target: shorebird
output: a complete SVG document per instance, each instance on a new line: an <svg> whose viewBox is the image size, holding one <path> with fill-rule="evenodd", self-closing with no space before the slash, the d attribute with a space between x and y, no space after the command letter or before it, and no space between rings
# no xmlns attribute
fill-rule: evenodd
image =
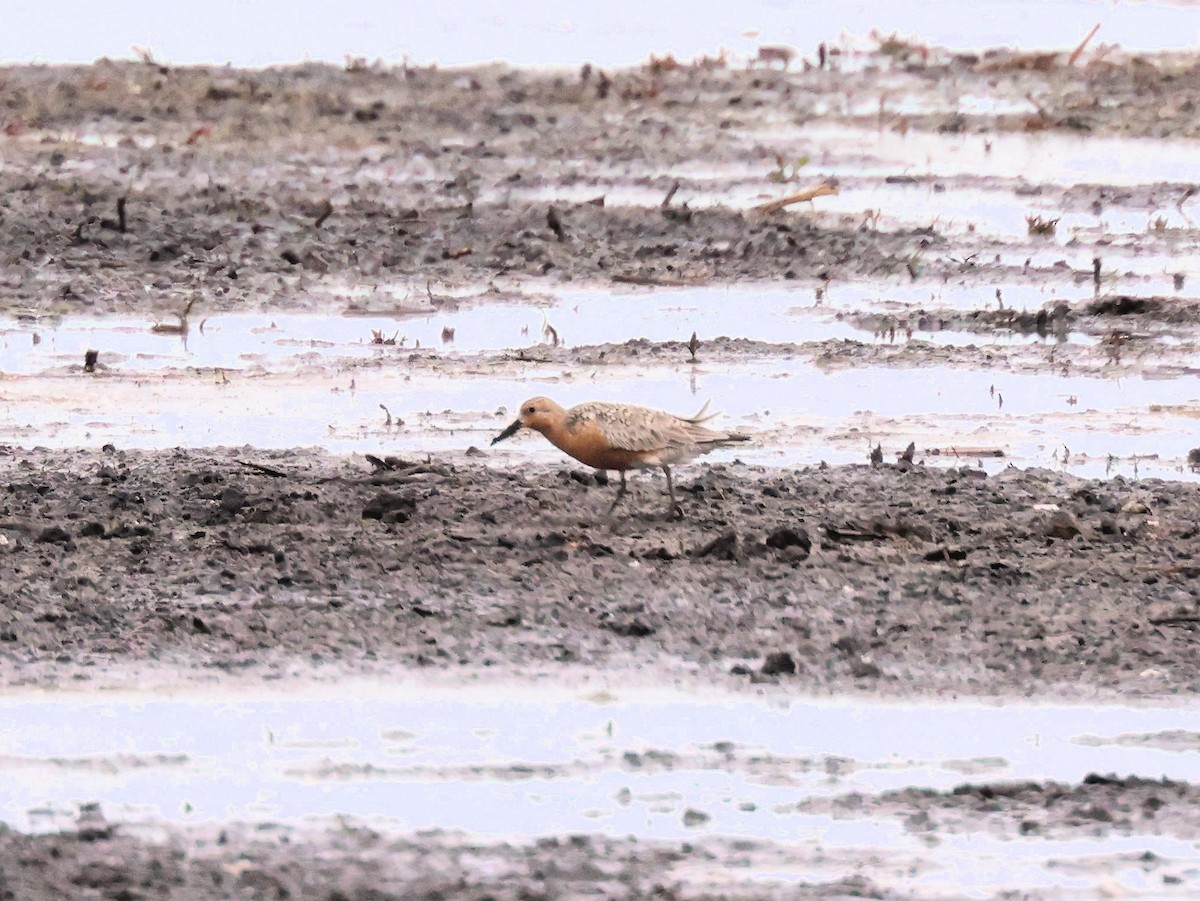
<svg viewBox="0 0 1200 901"><path fill-rule="evenodd" d="M681 512L675 497L670 468L725 445L750 440L748 435L712 430L704 425L718 414L707 414L708 403L695 416L683 417L637 405L606 402L589 402L565 409L549 398L538 396L525 401L516 420L492 440L493 445L510 437L523 428L538 431L558 448L585 465L602 470L617 470L620 474L620 488L607 514L611 515L627 492L626 470L661 468L666 476L670 505L669 516L680 517Z"/></svg>

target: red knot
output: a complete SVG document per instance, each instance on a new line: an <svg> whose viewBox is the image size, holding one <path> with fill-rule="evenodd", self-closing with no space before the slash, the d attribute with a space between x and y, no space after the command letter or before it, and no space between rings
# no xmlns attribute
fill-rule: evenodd
<svg viewBox="0 0 1200 901"><path fill-rule="evenodd" d="M607 402L588 402L566 409L547 397L534 397L522 403L518 418L492 441L493 445L510 437L523 427L538 431L558 448L582 463L599 470L614 470L620 473L621 481L617 495L608 511L610 516L627 492L626 470L661 468L666 476L672 516L681 516L681 511L676 502L670 467L687 462L702 454L727 445L750 440L747 435L710 429L705 424L718 414L707 412L708 403L695 416L683 417L637 405Z"/></svg>

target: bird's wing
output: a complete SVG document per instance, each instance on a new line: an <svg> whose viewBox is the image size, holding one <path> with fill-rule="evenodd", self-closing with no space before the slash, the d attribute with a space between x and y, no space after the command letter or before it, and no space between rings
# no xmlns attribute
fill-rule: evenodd
<svg viewBox="0 0 1200 901"><path fill-rule="evenodd" d="M568 424L573 426L585 422L594 422L610 446L617 449L638 452L654 451L669 447L724 440L728 437L726 433L712 431L698 424L708 419L703 410L695 417L685 419L669 413L639 406L601 402L590 402L573 407L568 413Z"/></svg>

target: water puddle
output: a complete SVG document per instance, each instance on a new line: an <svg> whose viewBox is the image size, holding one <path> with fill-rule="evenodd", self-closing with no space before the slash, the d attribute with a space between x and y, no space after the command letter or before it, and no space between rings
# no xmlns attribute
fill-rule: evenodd
<svg viewBox="0 0 1200 901"><path fill-rule="evenodd" d="M813 286L569 289L558 294L483 301L466 294L451 298L446 308L360 315L222 314L193 319L186 335L154 333L150 320L73 317L0 321L0 442L65 447L113 443L121 447L320 446L336 452L454 452L486 444L516 403L529 394L546 393L567 404L603 397L689 413L711 398L730 426L753 432L760 440L737 451L743 461L778 464L862 462L870 446L940 448L955 462L953 447L994 447L1005 451L983 465L1067 465L1078 474L1180 475L1188 452L1199 388L1183 366L1190 337L1158 335L1161 361L1140 365L1132 349L1103 377L1076 375L1058 365L1036 373L957 368L935 362L953 347L1090 346L1100 337L1076 333L1056 335L941 330L942 317L973 310L1032 309L1081 298L1079 287L1009 283L1001 288L901 281L832 283L819 291ZM566 344L621 343L632 337L684 343L693 331L705 340L719 336L810 346L800 358L724 356L702 349L692 365L685 350L605 365L536 362L552 338ZM858 344L907 346L913 365L889 366L854 362ZM378 302L394 310L395 291L363 287L343 291L348 308ZM506 445L500 458L550 454L541 442ZM92 378L80 370L86 349L99 349L100 371Z"/></svg>
<svg viewBox="0 0 1200 901"><path fill-rule="evenodd" d="M524 396L544 392L566 405L602 397L688 413L710 398L725 415L721 423L755 433L760 440L736 452L742 460L775 464L861 462L876 441L898 450L914 439L920 447L999 446L1007 455L987 465L1057 465L1064 455L1093 475L1113 474L1113 458L1147 457L1137 475L1179 475L1193 441L1194 411L1200 404L1200 387L1192 378L1144 378L1132 365L1108 378L958 369L935 365L905 368L780 358L736 362L667 360L591 367L487 359L444 365L407 364L408 350L361 344L322 348L335 333L325 328L325 339L292 335L278 351L278 332L248 330L244 336L267 347L251 366L217 328L184 351L178 340L123 332L107 335L116 345L129 340L128 358L93 379L68 369L42 376L6 379L0 410L0 443L65 447L113 443L121 447L320 446L336 452L452 452L485 445ZM528 440L505 445L499 460L515 455L559 459L543 442ZM179 360L137 357L131 345L149 340L177 348ZM243 366L226 370L198 367L197 361L215 362L227 353ZM267 365L277 351L290 355L290 369ZM337 320L350 336L362 327L356 320ZM357 360L345 352L349 346L362 353Z"/></svg>
<svg viewBox="0 0 1200 901"><path fill-rule="evenodd" d="M864 849L888 859L898 855L922 860L913 888L994 883L996 864L1010 865L1001 883L1025 887L1056 884L1055 861L1085 853L1090 842L996 841L981 835L945 836L935 847L890 819L800 815L794 808L806 797L922 786L945 790L967 781L1028 780L1080 781L1089 771L1200 781L1200 758L1147 741L1095 742L1093 736L1155 736L1194 723L1196 710L1181 708L1010 704L768 700L668 692L616 691L585 696L562 689L488 688L431 689L422 685L355 684L301 694L157 695L14 695L0 700L0 714L9 725L0 736L0 820L25 831L69 828L80 804L98 800L109 819L128 823L313 822L347 814L388 832L447 829L520 840L572 831L671 840L737 836L829 855ZM1137 836L1094 845L1109 854L1131 847L1177 857L1193 846L1167 838ZM788 880L764 861L754 878Z"/></svg>
<svg viewBox="0 0 1200 901"><path fill-rule="evenodd" d="M913 131L902 134L886 129L817 124L796 125L783 119L760 129L742 132L747 139L767 146L789 158L810 156L809 168L825 176L885 176L902 174L941 177L963 176L1017 180L1070 187L1077 184L1148 185L1164 182L1190 185L1200 142L1192 140L1069 135L1058 133L998 133L958 135Z"/></svg>
<svg viewBox="0 0 1200 901"><path fill-rule="evenodd" d="M731 289L720 286L662 290L567 291L551 303L495 304L451 311L396 316L324 316L300 314L218 314L191 324L186 335L153 333L155 322L138 319L94 319L70 317L38 323L0 320L0 372L9 375L62 374L82 364L86 350L97 349L106 367L126 373L146 374L180 368L273 371L301 368L323 358L332 366L386 360L412 351L449 355L525 350L556 338L564 345L621 343L633 336L656 342L687 341L693 331L703 338L728 337L770 342L871 341L879 338L845 317L848 312L905 313L916 299L938 308L996 309L995 289L910 288L870 290L839 285L825 293L829 300L816 301L813 290ZM1038 336L994 331L983 333L922 328L919 316L912 316L913 335L902 332L901 340L916 338L938 344L1008 345L1046 340ZM1040 308L1056 292L1016 286L1006 289L1009 309L1024 300ZM1092 344L1092 338L1074 333L1057 339Z"/></svg>

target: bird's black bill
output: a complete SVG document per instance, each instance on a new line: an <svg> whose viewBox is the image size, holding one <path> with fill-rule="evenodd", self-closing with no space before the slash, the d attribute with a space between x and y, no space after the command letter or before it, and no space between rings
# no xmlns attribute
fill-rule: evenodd
<svg viewBox="0 0 1200 901"><path fill-rule="evenodd" d="M518 419L506 428L490 442L492 446L499 442L511 437L514 434L522 427L520 420Z"/></svg>

